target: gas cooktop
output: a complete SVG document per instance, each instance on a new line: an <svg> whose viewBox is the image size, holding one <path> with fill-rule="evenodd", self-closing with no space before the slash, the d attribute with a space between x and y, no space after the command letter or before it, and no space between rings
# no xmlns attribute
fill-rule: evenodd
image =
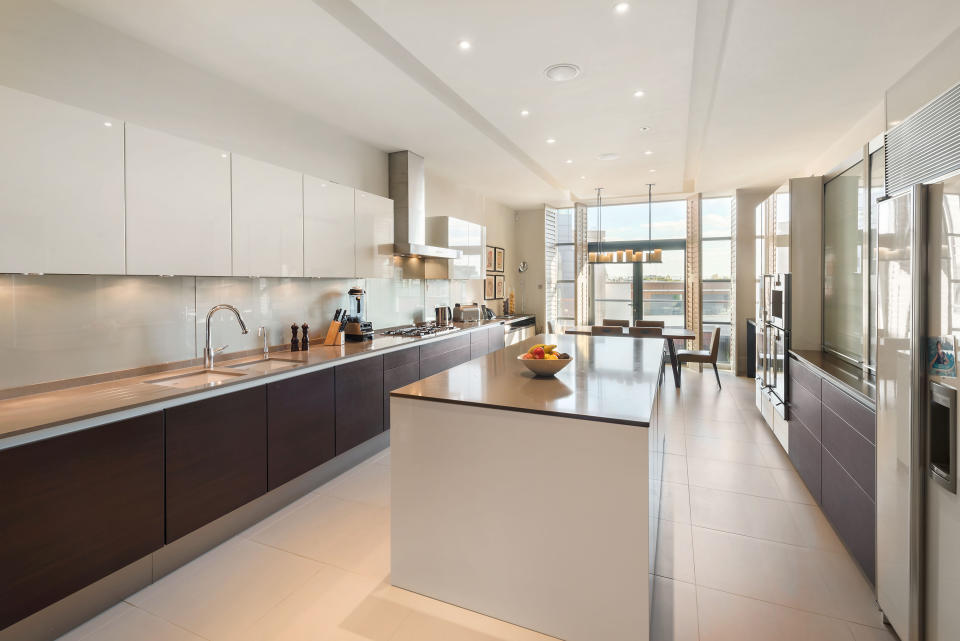
<svg viewBox="0 0 960 641"><path fill-rule="evenodd" d="M414 326L400 327L383 331L383 335L393 336L416 337L427 337L459 331L461 329L453 326L438 326L432 322L428 324L419 324Z"/></svg>

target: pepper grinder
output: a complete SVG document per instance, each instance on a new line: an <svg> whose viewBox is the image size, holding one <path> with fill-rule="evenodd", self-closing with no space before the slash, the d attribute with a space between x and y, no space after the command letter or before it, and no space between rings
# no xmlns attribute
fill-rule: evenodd
<svg viewBox="0 0 960 641"><path fill-rule="evenodd" d="M305 321L301 326L302 331L301 346L301 351L309 351L309 338L308 334L309 326Z"/></svg>
<svg viewBox="0 0 960 641"><path fill-rule="evenodd" d="M300 343L298 337L299 326L294 322L291 326L292 335L291 342L291 352L300 351Z"/></svg>

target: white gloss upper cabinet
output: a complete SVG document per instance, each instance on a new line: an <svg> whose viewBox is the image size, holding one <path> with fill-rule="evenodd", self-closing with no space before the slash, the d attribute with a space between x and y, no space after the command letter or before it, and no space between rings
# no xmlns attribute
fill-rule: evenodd
<svg viewBox="0 0 960 641"><path fill-rule="evenodd" d="M395 267L393 255L394 231L394 219L393 200L359 190L356 191L355 219L356 257L356 278L392 278L399 267Z"/></svg>
<svg viewBox="0 0 960 641"><path fill-rule="evenodd" d="M303 276L303 174L294 171L234 154L232 158L232 200L233 276Z"/></svg>
<svg viewBox="0 0 960 641"><path fill-rule="evenodd" d="M229 153L221 150L128 123L126 130L127 274L161 274L231 276L231 186Z"/></svg>
<svg viewBox="0 0 960 641"><path fill-rule="evenodd" d="M22 272L124 274L124 211L123 122L101 115L0 86L0 248L0 272Z"/></svg>
<svg viewBox="0 0 960 641"><path fill-rule="evenodd" d="M357 265L355 229L355 189L311 176L304 175L304 275L312 277L352 278L356 275Z"/></svg>

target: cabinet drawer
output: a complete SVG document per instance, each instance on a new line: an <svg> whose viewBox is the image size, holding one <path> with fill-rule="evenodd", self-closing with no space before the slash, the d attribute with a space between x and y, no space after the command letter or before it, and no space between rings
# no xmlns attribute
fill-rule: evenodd
<svg viewBox="0 0 960 641"><path fill-rule="evenodd" d="M386 430L390 428L390 392L394 390L419 380L420 376L420 364L418 359L417 361L398 367L384 371L384 394L383 407L384 425L383 429Z"/></svg>
<svg viewBox="0 0 960 641"><path fill-rule="evenodd" d="M335 456L335 407L334 370L330 368L272 383L267 386L268 489L273 489L327 461Z"/></svg>
<svg viewBox="0 0 960 641"><path fill-rule="evenodd" d="M336 453L340 454L373 437L383 431L383 396L384 374L382 357L369 357L358 361L335 367L336 407Z"/></svg>
<svg viewBox="0 0 960 641"><path fill-rule="evenodd" d="M489 336L487 330L477 330L470 333L471 359L477 358L486 354L489 352Z"/></svg>
<svg viewBox="0 0 960 641"><path fill-rule="evenodd" d="M420 354L419 346L388 353L383 356L384 362L383 366L385 371L410 364L419 362Z"/></svg>
<svg viewBox="0 0 960 641"><path fill-rule="evenodd" d="M822 440L821 431L821 401L803 386L797 384L792 387L791 392L791 401L790 403L792 415L802 421L804 425L817 440Z"/></svg>
<svg viewBox="0 0 960 641"><path fill-rule="evenodd" d="M821 379L818 374L806 366L797 359L791 357L790 366L790 377L792 381L802 386L809 392L818 399L821 397Z"/></svg>
<svg viewBox="0 0 960 641"><path fill-rule="evenodd" d="M795 419L789 422L789 457L815 500L821 501L821 445L800 421Z"/></svg>
<svg viewBox="0 0 960 641"><path fill-rule="evenodd" d="M267 469L266 388L262 386L167 409L165 413L166 479L166 542L171 542L264 494L267 488Z"/></svg>
<svg viewBox="0 0 960 641"><path fill-rule="evenodd" d="M469 344L464 347L431 358L421 359L420 368L420 377L425 378L446 370L470 360L470 348Z"/></svg>
<svg viewBox="0 0 960 641"><path fill-rule="evenodd" d="M3 597L0 601L0 630L162 547L163 543L163 424L160 412L1 450L0 455L0 583Z"/></svg>
<svg viewBox="0 0 960 641"><path fill-rule="evenodd" d="M824 449L822 460L823 493L821 502L824 512L853 556L861 566L871 582L875 582L875 504L829 453Z"/></svg>
<svg viewBox="0 0 960 641"><path fill-rule="evenodd" d="M869 441L875 444L876 430L875 422L876 418L875 412L850 396L834 385L827 381L823 381L822 390L822 398L824 406L829 408Z"/></svg>
<svg viewBox="0 0 960 641"><path fill-rule="evenodd" d="M503 325L498 325L488 329L489 339L489 351L491 352L496 351L505 347L505 329Z"/></svg>
<svg viewBox="0 0 960 641"><path fill-rule="evenodd" d="M824 407L822 414L822 442L824 447L833 457L873 500L875 498L875 467L876 451L875 446L855 430L828 407Z"/></svg>
<svg viewBox="0 0 960 641"><path fill-rule="evenodd" d="M420 346L420 352L421 359L429 359L443 354L470 346L470 337L468 333L451 338L447 338L437 342Z"/></svg>

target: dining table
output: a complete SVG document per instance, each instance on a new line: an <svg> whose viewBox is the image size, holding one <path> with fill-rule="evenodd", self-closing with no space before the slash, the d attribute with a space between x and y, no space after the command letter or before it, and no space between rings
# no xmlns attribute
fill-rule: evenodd
<svg viewBox="0 0 960 641"><path fill-rule="evenodd" d="M680 368L675 341L678 340L686 341L695 339L696 335L694 331L683 327L662 327L661 335L666 341L669 354L676 388L680 388L681 377ZM582 335L592 335L592 326L588 325L579 325L570 327L565 330L565 334ZM623 336L628 337L629 335L627 327L612 328L615 329L620 329Z"/></svg>

